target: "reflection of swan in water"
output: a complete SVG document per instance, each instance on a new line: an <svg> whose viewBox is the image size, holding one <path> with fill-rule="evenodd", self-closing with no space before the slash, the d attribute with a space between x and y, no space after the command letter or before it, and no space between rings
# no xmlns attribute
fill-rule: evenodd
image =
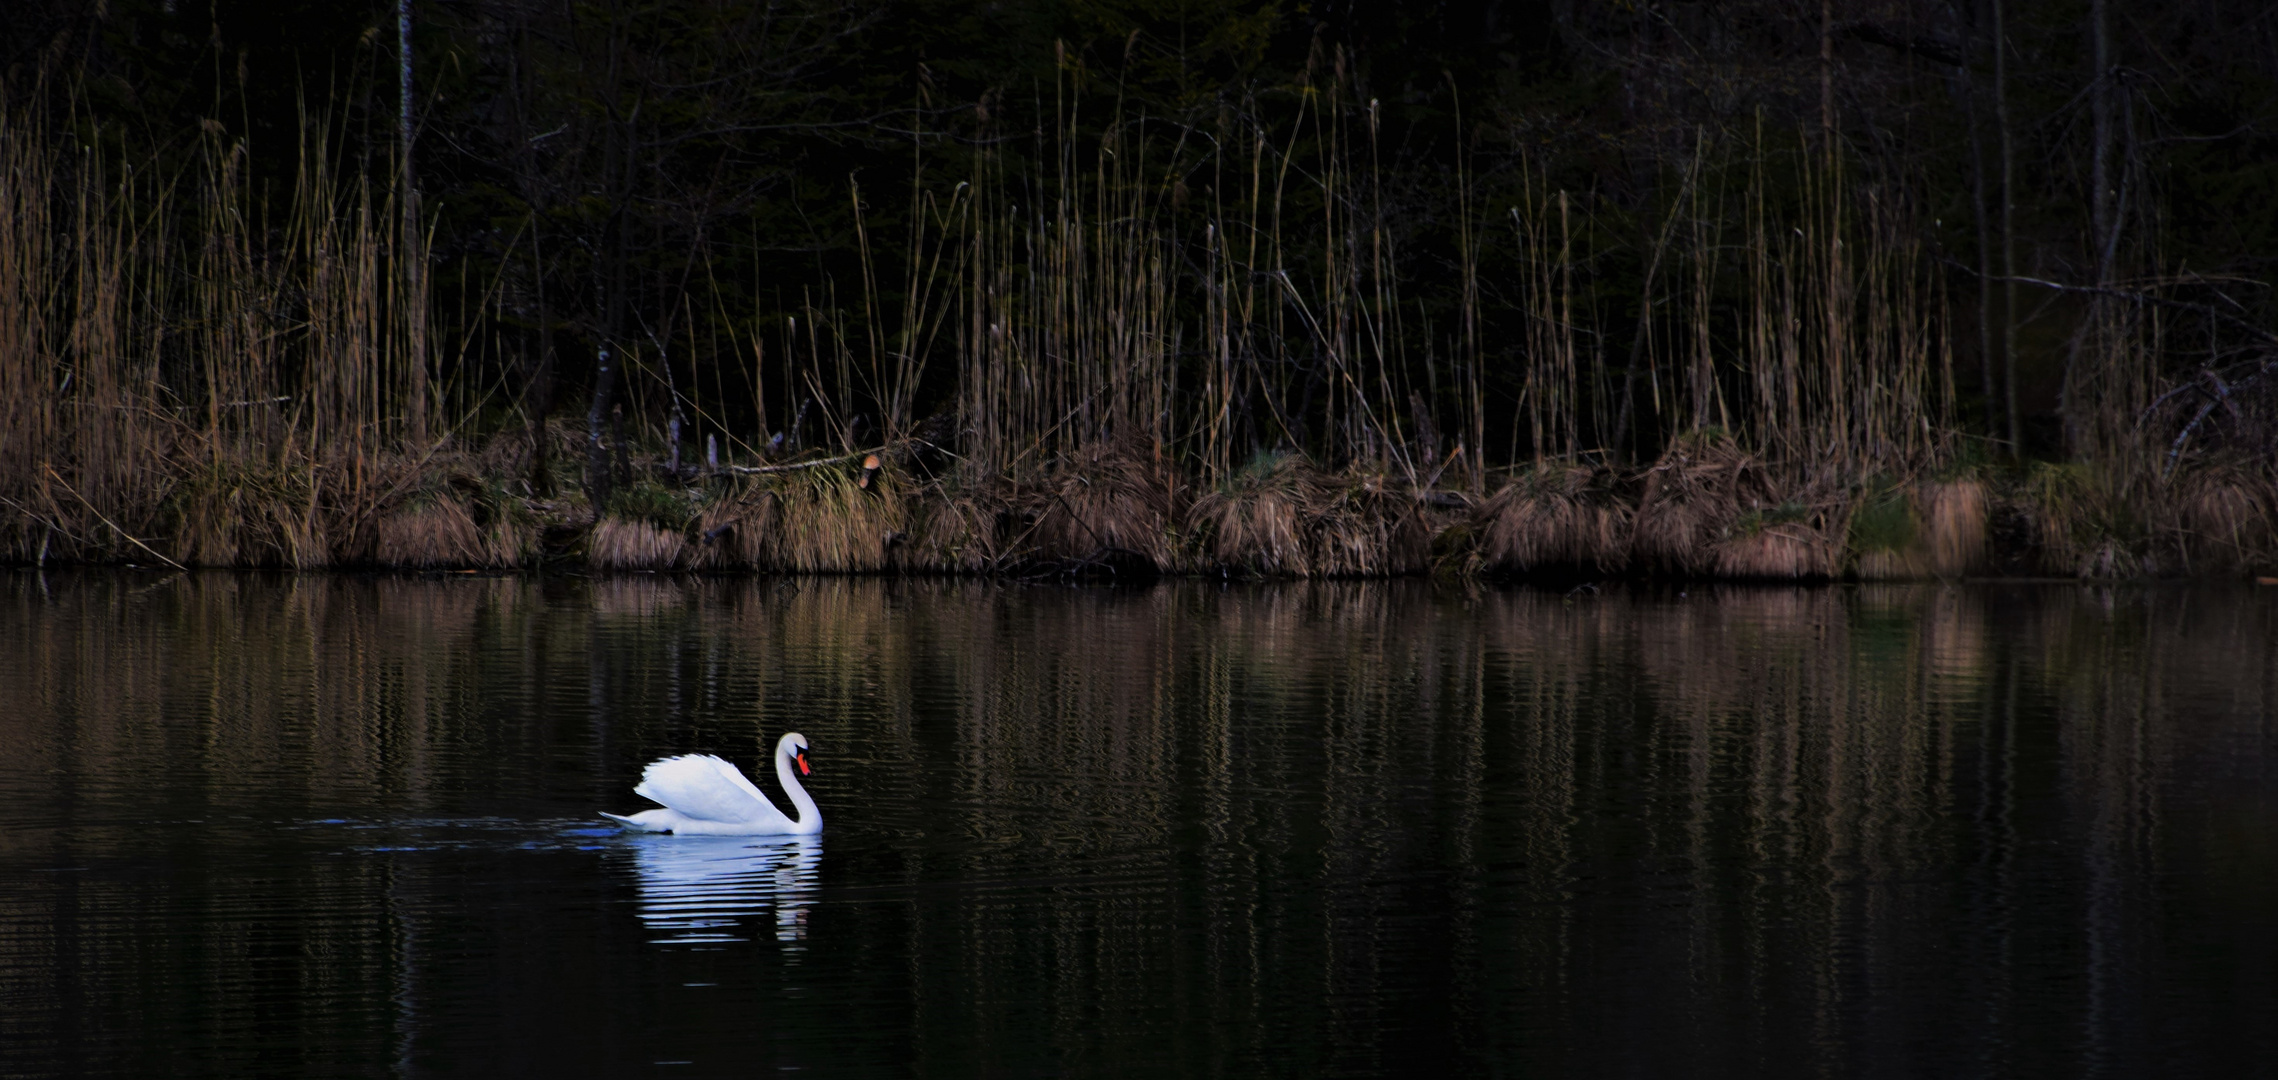
<svg viewBox="0 0 2278 1080"><path fill-rule="evenodd" d="M744 919L774 910L776 940L790 944L805 941L808 907L815 889L821 852L820 838L806 837L759 841L743 837L685 837L638 842L635 846L635 865L639 878L639 917L659 942L700 944L744 940L736 931Z"/></svg>
<svg viewBox="0 0 2278 1080"><path fill-rule="evenodd" d="M798 816L788 818L733 764L711 755L681 755L650 762L635 793L665 806L629 815L603 814L629 829L685 835L809 835L819 833L823 824L815 802L791 772L794 761L802 774L811 771L805 753L809 743L801 734L787 732L778 742L774 756L775 773Z"/></svg>

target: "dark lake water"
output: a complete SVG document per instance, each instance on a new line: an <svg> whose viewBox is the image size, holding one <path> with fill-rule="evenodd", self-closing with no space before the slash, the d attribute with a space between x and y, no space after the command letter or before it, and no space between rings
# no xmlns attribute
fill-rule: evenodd
<svg viewBox="0 0 2278 1080"><path fill-rule="evenodd" d="M2278 588L2013 586L1618 590L1575 596L1410 582L1111 591L940 581L445 578L0 572L0 1076L819 1076L2273 1075L2278 1064ZM629 788L652 757L712 750L755 772L783 731L808 735L826 830L810 842L621 835L594 813L647 807Z"/></svg>

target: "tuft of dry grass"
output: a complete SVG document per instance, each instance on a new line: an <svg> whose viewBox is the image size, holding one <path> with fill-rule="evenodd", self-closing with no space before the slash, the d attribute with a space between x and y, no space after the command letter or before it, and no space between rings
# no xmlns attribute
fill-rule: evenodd
<svg viewBox="0 0 2278 1080"><path fill-rule="evenodd" d="M1325 577L1370 577L1416 573L1428 569L1432 536L1443 524L1424 493L1408 489L1405 478L1396 478L1382 471L1350 474L1341 485L1324 489L1328 495L1302 533L1311 545L1316 574Z"/></svg>
<svg viewBox="0 0 2278 1080"><path fill-rule="evenodd" d="M1927 552L1925 568L1932 575L1950 578L1980 572L1986 567L1990 514L1988 494L1985 485L1975 478L1966 477L1944 481L1932 481L1921 485L1919 497L1923 512L1922 538Z"/></svg>
<svg viewBox="0 0 2278 1080"><path fill-rule="evenodd" d="M2028 468L2017 489L2016 505L2026 524L2040 570L2046 573L2093 578L2125 577L2136 570L2136 559L2109 533L2109 498L2098 478L2086 465L2036 462Z"/></svg>
<svg viewBox="0 0 2278 1080"><path fill-rule="evenodd" d="M381 516L375 526L371 559L381 565L425 569L456 569L494 565L480 529L465 505L455 498L440 495L408 503Z"/></svg>
<svg viewBox="0 0 2278 1080"><path fill-rule="evenodd" d="M1714 545L1713 567L1720 576L1744 579L1802 580L1832 577L1837 563L1835 545L1822 530L1802 522L1776 522L1742 530Z"/></svg>
<svg viewBox="0 0 2278 1080"><path fill-rule="evenodd" d="M1134 553L1162 570L1173 564L1172 502L1176 484L1167 463L1148 454L1144 448L1127 441L1092 443L1072 453L1024 500L1035 523L1026 547L1038 557L1057 561L1086 560L1117 550Z"/></svg>
<svg viewBox="0 0 2278 1080"><path fill-rule="evenodd" d="M1903 549L1864 551L1856 553L1856 575L1862 581L1908 581L1934 576L1926 559L1918 548L1909 547Z"/></svg>
<svg viewBox="0 0 2278 1080"><path fill-rule="evenodd" d="M903 565L909 493L902 471L884 463L875 471L835 464L740 479L698 517L699 546L691 564L701 568L743 568L790 573L849 573L882 572Z"/></svg>
<svg viewBox="0 0 2278 1080"><path fill-rule="evenodd" d="M760 528L763 514L756 507L731 498L714 500L702 509L694 524L695 537L686 548L688 569L707 571L747 570L759 568L764 557L763 533Z"/></svg>
<svg viewBox="0 0 2278 1080"><path fill-rule="evenodd" d="M482 453L471 455L445 445L417 459L387 454L371 467L380 503L368 513L350 515L361 519L361 528L344 530L332 553L336 562L422 569L504 569L520 567L533 559L538 551L538 521L528 501L512 493L511 469L517 464L513 447L524 441L511 435L493 440Z"/></svg>
<svg viewBox="0 0 2278 1080"><path fill-rule="evenodd" d="M2199 568L2230 572L2269 561L2273 554L2274 525L2271 483L2264 472L2245 462L2201 465L2180 477L2168 488L2181 546L2188 559Z"/></svg>
<svg viewBox="0 0 2278 1080"><path fill-rule="evenodd" d="M1680 437L1647 472L1631 535L1630 552L1635 565L1649 571L1690 575L1714 571L1718 540L1740 514L1743 498L1749 489L1763 486L1760 478L1749 475L1761 471L1754 459L1722 432L1706 431Z"/></svg>
<svg viewBox="0 0 2278 1080"><path fill-rule="evenodd" d="M477 517L477 525L481 532L484 567L500 569L516 568L534 562L539 552L539 524L525 503L512 499L497 499L484 506L485 513Z"/></svg>
<svg viewBox="0 0 2278 1080"><path fill-rule="evenodd" d="M1460 520L1461 498L1442 495L1452 509L1437 508L1430 493L1414 490L1406 480L1381 469L1356 468L1337 477L1323 473L1299 454L1261 455L1235 474L1226 488L1197 500L1190 514L1201 568L1271 577L1370 577L1418 573L1430 569L1434 537Z"/></svg>
<svg viewBox="0 0 2278 1080"><path fill-rule="evenodd" d="M1881 481L1869 483L1852 504L1845 529L1847 546L1857 578L1868 581L1912 580L1931 576L1919 497L1910 487Z"/></svg>
<svg viewBox="0 0 2278 1080"><path fill-rule="evenodd" d="M1631 531L1631 513L1614 495L1602 471L1576 466L1546 464L1523 472L1489 498L1478 510L1473 527L1479 537L1484 564L1492 569L1521 573L1545 567L1587 568L1602 572L1616 570L1626 561L1625 540Z"/></svg>
<svg viewBox="0 0 2278 1080"><path fill-rule="evenodd" d="M1289 453L1260 456L1238 472L1225 490L1213 492L1196 501L1191 516L1206 537L1211 561L1222 570L1237 570L1269 576L1311 576L1316 572L1313 555L1304 537L1305 526L1327 499L1326 483L1303 455Z"/></svg>
<svg viewBox="0 0 2278 1080"><path fill-rule="evenodd" d="M1002 565L1000 538L1004 500L993 496L952 490L937 485L924 489L909 502L910 529L904 563L915 570L976 575L994 571Z"/></svg>
<svg viewBox="0 0 2278 1080"><path fill-rule="evenodd" d="M160 518L170 525L175 561L187 565L230 567L256 566L313 569L329 565L334 560L321 507L323 491L316 471L303 464L231 457L201 461L177 478L163 505Z"/></svg>
<svg viewBox="0 0 2278 1080"><path fill-rule="evenodd" d="M605 517L596 523L586 541L587 565L600 570L664 571L678 568L688 544L679 533L662 529L647 521Z"/></svg>
<svg viewBox="0 0 2278 1080"><path fill-rule="evenodd" d="M2091 580L2120 580L2145 576L2157 568L2139 552L2115 538L2107 537L2097 541L2084 555L2075 568L2075 576Z"/></svg>

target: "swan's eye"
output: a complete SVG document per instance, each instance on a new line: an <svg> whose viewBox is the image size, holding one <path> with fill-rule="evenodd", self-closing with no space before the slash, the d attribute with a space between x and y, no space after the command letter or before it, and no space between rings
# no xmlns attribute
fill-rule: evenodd
<svg viewBox="0 0 2278 1080"><path fill-rule="evenodd" d="M803 751L795 756L802 775L811 774L811 769Z"/></svg>

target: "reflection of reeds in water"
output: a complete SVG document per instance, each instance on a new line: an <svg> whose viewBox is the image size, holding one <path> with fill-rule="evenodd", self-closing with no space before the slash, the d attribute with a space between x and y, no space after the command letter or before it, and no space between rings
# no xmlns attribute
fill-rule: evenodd
<svg viewBox="0 0 2278 1080"><path fill-rule="evenodd" d="M988 1026L990 1001L1039 981L1056 997L1157 993L1161 971L1178 969L1197 1008L1245 1022L1266 1002L1295 1002L1326 1028L1404 960L1425 912L1483 1016L1509 1017L1608 992L1604 957L1642 948L1691 966L1625 989L1624 1007L1681 1029L1704 1021L1703 994L1808 1030L1857 1019L1846 989L1920 975L1927 924L1948 942L1943 903L2049 910L2022 889L2017 853L2032 828L2087 837L2087 940L2120 949L2143 896L2125 887L2188 836L2167 800L2257 732L2258 707L2217 714L2197 706L2210 686L2259 701L2272 631L2261 604L2205 594L1891 586L1568 596L1339 582L1275 588L1027 589L973 581L606 579L594 581L50 577L0 577L0 623L22 647L0 707L71 725L0 725L0 752L14 767L193 785L257 775L325 800L378 791L410 804L494 786L497 754L643 738L754 760L791 727L815 741L825 809L876 836L945 837L879 874L941 887L923 920L878 931L928 976L909 990L932 1024ZM799 864L703 863L696 847L637 848L644 902L660 922L718 919L795 935ZM1962 920L1991 939L1938 959L1971 1008L2025 977L2013 926ZM2018 810L2051 782L2063 789L2036 824ZM1002 881L1008 857L1046 880ZM833 929L869 933L851 910Z"/></svg>

